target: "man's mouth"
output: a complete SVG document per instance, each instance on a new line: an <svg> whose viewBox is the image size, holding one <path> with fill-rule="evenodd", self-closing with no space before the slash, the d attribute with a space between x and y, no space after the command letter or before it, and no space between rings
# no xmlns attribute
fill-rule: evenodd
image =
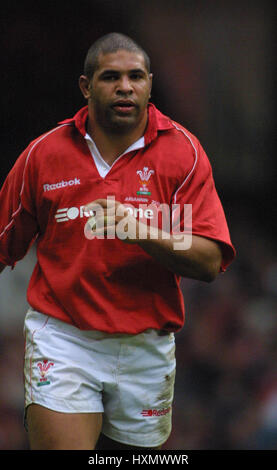
<svg viewBox="0 0 277 470"><path fill-rule="evenodd" d="M113 102L112 108L116 110L118 112L122 114L127 114L131 112L135 109L136 106L134 102L129 100L119 100L114 103Z"/></svg>

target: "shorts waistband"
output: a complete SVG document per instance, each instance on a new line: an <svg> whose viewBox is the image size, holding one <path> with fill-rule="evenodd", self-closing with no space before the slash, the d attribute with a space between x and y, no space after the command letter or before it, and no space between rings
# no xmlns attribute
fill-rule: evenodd
<svg viewBox="0 0 277 470"><path fill-rule="evenodd" d="M65 322L54 317L37 311L31 307L29 307L26 318L34 318L41 317L48 318L46 323L50 326L61 328L65 331L75 334L90 337L92 336L99 339L112 337L119 338L138 337L146 335L156 335L160 337L164 337L173 335L175 334L165 329L149 328L143 331L136 334L123 333L117 332L113 333L109 333L104 331L96 330L81 330L76 326L72 324Z"/></svg>

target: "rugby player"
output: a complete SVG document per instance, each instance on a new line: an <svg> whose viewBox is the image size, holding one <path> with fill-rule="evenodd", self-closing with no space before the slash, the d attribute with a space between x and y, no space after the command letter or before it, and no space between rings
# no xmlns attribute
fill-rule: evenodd
<svg viewBox="0 0 277 470"><path fill-rule="evenodd" d="M0 270L21 260L35 241L37 248L37 262L28 286L27 298L30 306L25 319L25 403L26 425L31 449L159 449L170 436L176 364L175 355L175 334L183 328L185 310L180 284L181 277L210 282L227 269L235 255L223 209L215 187L210 162L198 139L180 124L160 112L150 100L152 80L149 57L143 49L129 37L118 33L112 33L98 39L88 50L79 85L86 104L74 117L65 120L30 143L19 157L5 181L0 193ZM179 235L189 236L185 224L185 207L192 207L192 219L190 244L176 250L176 236L169 231L167 238L159 221L155 236L149 222L160 207L173 208L179 206ZM107 236L113 227L115 236Z"/></svg>

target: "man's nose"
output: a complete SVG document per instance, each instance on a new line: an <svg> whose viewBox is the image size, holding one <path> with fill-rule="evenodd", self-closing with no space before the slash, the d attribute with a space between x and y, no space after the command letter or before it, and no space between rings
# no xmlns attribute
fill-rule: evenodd
<svg viewBox="0 0 277 470"><path fill-rule="evenodd" d="M128 94L132 93L133 89L130 79L126 76L122 76L118 82L117 90L117 93L128 93Z"/></svg>

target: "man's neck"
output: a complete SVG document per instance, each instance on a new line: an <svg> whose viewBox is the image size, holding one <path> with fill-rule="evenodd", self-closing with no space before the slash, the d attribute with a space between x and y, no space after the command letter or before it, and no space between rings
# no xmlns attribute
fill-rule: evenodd
<svg viewBox="0 0 277 470"><path fill-rule="evenodd" d="M139 126L125 134L119 134L107 132L99 126L95 125L95 123L92 124L91 120L88 119L87 131L95 143L103 159L110 165L114 164L113 163L121 154L141 137L144 135L145 130L147 122L142 122Z"/></svg>

